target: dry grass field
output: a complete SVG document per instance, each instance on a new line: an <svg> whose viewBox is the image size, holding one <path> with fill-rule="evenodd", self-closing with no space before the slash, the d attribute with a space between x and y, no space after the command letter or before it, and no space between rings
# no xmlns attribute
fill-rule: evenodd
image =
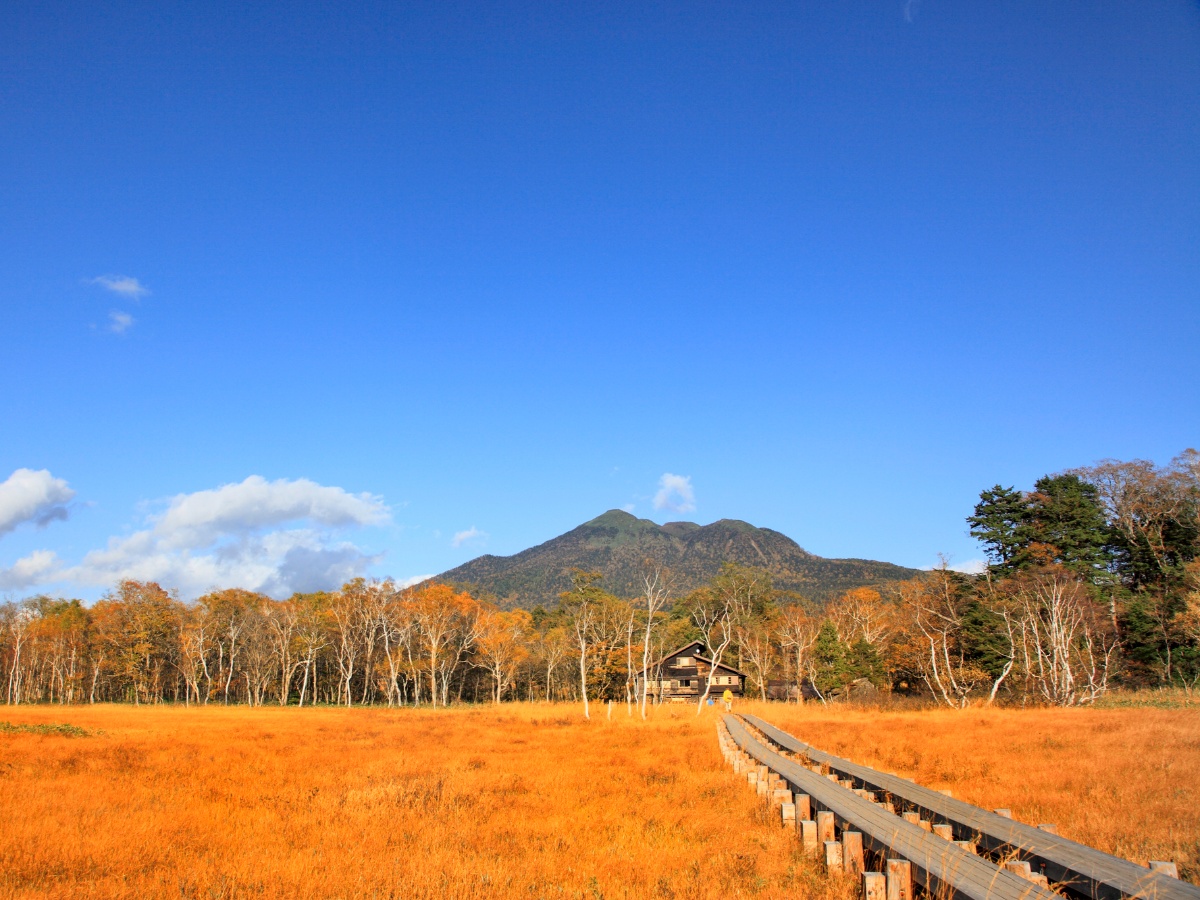
<svg viewBox="0 0 1200 900"><path fill-rule="evenodd" d="M13 723L65 722L104 734L80 737L0 732L0 897L106 897L689 898L810 896L835 900L849 898L848 885L828 882L797 850L794 838L769 822L750 791L722 765L712 714L697 720L691 709L659 710L651 723L628 719L622 706L585 724L577 707L515 705L449 711L207 708L4 708L0 718Z"/></svg>
<svg viewBox="0 0 1200 900"><path fill-rule="evenodd" d="M897 773L934 789L950 789L955 796L986 808L1009 807L1016 819L1032 824L1055 823L1061 835L1146 865L1149 859L1176 860L1184 878L1200 884L1200 708L1028 709L923 710L918 712L895 712L808 705L804 707L754 704L744 707L810 744L862 764Z"/></svg>
<svg viewBox="0 0 1200 900"><path fill-rule="evenodd" d="M848 884L825 880L720 762L711 710L699 719L687 708L658 709L650 723L627 719L623 706L586 724L575 707L516 704L451 711L124 707L4 708L0 718L15 724L69 723L91 732L87 737L0 730L0 897L148 897L660 898L798 897L845 900L853 894ZM987 807L1008 806L1024 821L1055 821L1063 834L1135 859L1175 858L1194 880L1200 833L1200 711L1188 710L892 712L747 704L754 711L819 747L903 774Z"/></svg>

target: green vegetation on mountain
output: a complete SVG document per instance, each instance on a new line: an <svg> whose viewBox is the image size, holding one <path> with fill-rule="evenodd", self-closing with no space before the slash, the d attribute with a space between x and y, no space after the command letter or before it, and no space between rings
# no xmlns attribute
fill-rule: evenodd
<svg viewBox="0 0 1200 900"><path fill-rule="evenodd" d="M728 561L769 571L777 589L795 592L817 602L826 601L851 588L868 585L877 586L914 577L917 571L888 563L857 559L826 559L807 552L787 536L737 520L724 519L705 526L689 522L672 522L662 526L620 510L612 510L554 539L509 557L484 555L438 576L438 580L460 585L494 596L503 606L530 608L538 604L553 605L562 591L570 590L572 569L601 572L605 590L620 596L637 596L641 590L640 578L647 558L671 571L678 596L701 586L718 574L721 564Z"/></svg>

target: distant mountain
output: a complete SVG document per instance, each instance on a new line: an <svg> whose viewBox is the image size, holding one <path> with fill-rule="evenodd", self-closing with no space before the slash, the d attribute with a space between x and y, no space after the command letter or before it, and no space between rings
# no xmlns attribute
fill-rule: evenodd
<svg viewBox="0 0 1200 900"><path fill-rule="evenodd" d="M484 555L437 576L437 580L465 586L494 596L504 606L529 608L537 604L553 605L561 592L570 589L572 568L603 573L603 588L622 597L638 596L643 560L649 558L669 569L675 579L677 596L702 585L716 575L722 563L731 562L769 570L777 588L797 592L815 601L825 601L851 588L867 585L876 586L913 577L918 571L884 562L856 559L826 559L807 552L787 536L737 520L724 519L705 526L689 522L672 522L661 526L619 510L612 510L556 538L508 557Z"/></svg>

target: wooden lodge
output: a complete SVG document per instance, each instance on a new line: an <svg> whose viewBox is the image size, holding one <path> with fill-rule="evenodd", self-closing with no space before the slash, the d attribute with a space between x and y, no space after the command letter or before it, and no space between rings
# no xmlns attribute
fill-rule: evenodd
<svg viewBox="0 0 1200 900"><path fill-rule="evenodd" d="M745 674L728 665L720 664L714 668L712 661L706 654L705 645L699 641L694 641L668 654L638 675L637 689L640 695L643 679L649 678L648 694L659 702L697 702L705 690L705 680L712 674L712 685L708 695L718 702L727 689L737 698L743 696L746 679Z"/></svg>

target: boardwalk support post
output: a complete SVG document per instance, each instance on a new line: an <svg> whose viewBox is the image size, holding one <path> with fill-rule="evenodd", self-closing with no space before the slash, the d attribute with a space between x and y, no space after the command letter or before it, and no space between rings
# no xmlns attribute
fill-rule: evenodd
<svg viewBox="0 0 1200 900"><path fill-rule="evenodd" d="M834 840L824 841L824 859L827 872L843 872L843 851L842 844Z"/></svg>
<svg viewBox="0 0 1200 900"><path fill-rule="evenodd" d="M843 830L842 836L843 854L843 864L846 872L853 877L859 876L865 869L863 851L863 837L860 832Z"/></svg>
<svg viewBox="0 0 1200 900"><path fill-rule="evenodd" d="M809 795L797 793L795 796L795 803L797 811L797 820L812 819L811 800Z"/></svg>
<svg viewBox="0 0 1200 900"><path fill-rule="evenodd" d="M913 900L912 887L912 867L910 861L902 859L888 859L886 866L887 894L886 900Z"/></svg>
<svg viewBox="0 0 1200 900"><path fill-rule="evenodd" d="M810 819L800 820L798 827L802 848L806 852L814 852L818 849L819 843L817 836L817 826L815 821Z"/></svg>
<svg viewBox="0 0 1200 900"><path fill-rule="evenodd" d="M863 872L862 877L862 892L863 900L887 900L886 878L882 873L874 872Z"/></svg>
<svg viewBox="0 0 1200 900"><path fill-rule="evenodd" d="M819 811L816 815L816 819L817 837L819 842L823 843L835 840L835 831L834 814L829 811Z"/></svg>

